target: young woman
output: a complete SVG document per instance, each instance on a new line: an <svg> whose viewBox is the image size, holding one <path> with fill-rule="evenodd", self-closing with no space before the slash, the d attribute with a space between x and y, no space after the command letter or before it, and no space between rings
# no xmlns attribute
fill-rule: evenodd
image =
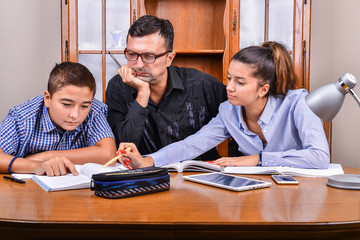
<svg viewBox="0 0 360 240"><path fill-rule="evenodd" d="M300 168L327 168L330 162L328 145L320 119L309 109L305 102L305 96L309 93L304 89L295 89L297 81L290 56L284 46L275 42L267 42L260 46L253 46L243 49L234 55L229 66L227 90L228 100L220 105L218 115L194 135L188 137L181 141L169 145L154 153L143 158L137 150L134 144L128 143L121 143L118 149L124 149L132 146L132 150L124 155L133 168L152 166L161 166L171 163L194 158L215 146L231 136L239 144L239 150L246 156L236 157L226 157L218 159L214 163L223 166L288 166Z"/></svg>

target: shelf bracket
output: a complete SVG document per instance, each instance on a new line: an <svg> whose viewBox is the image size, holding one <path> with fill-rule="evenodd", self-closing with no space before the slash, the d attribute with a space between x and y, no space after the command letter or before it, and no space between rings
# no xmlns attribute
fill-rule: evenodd
<svg viewBox="0 0 360 240"><path fill-rule="evenodd" d="M234 34L236 34L237 26L237 16L236 9L234 9L233 24L233 30Z"/></svg>
<svg viewBox="0 0 360 240"><path fill-rule="evenodd" d="M307 51L306 44L306 40L304 40L303 43L303 77L302 82L303 88L304 88L308 87L306 85L306 57Z"/></svg>
<svg viewBox="0 0 360 240"><path fill-rule="evenodd" d="M66 40L65 43L65 61L68 62L69 60L69 51L68 44L68 40Z"/></svg>

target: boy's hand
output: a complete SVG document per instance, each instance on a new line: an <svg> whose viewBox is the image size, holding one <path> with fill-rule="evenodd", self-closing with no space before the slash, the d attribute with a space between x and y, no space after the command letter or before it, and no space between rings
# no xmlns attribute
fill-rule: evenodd
<svg viewBox="0 0 360 240"><path fill-rule="evenodd" d="M46 161L38 162L36 164L34 171L34 173L38 175L57 176L65 175L69 172L70 172L74 175L78 175L78 173L73 163L68 159L64 157L56 157Z"/></svg>

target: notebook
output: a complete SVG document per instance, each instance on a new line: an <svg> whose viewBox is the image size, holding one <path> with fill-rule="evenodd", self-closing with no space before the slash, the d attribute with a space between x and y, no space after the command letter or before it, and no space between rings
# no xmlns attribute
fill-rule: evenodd
<svg viewBox="0 0 360 240"><path fill-rule="evenodd" d="M71 173L61 176L55 176L51 177L43 175L44 176L33 175L32 179L41 187L47 192L52 191L58 191L76 189L90 188L91 180L92 175L98 173L111 172L123 170L128 170L120 164L118 164L113 167L108 166L103 168L103 165L94 163L88 163L83 165L75 165L79 175L75 176Z"/></svg>

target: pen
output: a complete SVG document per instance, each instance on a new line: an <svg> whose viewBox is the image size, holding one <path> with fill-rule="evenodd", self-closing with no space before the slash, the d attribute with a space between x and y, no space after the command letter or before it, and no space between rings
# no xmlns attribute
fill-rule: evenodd
<svg viewBox="0 0 360 240"><path fill-rule="evenodd" d="M123 154L120 152L118 152L114 158L107 162L104 166L104 167L109 165L115 161L122 157ZM127 147L129 148L125 149L125 152L128 151L132 150L131 149L131 147Z"/></svg>
<svg viewBox="0 0 360 240"><path fill-rule="evenodd" d="M26 182L20 179L18 179L8 176L3 176L4 179L12 181L12 182L21 183L23 184L26 183Z"/></svg>
<svg viewBox="0 0 360 240"><path fill-rule="evenodd" d="M109 54L114 61L115 61L119 68L121 68L121 65L117 60L111 53L110 51Z"/></svg>

